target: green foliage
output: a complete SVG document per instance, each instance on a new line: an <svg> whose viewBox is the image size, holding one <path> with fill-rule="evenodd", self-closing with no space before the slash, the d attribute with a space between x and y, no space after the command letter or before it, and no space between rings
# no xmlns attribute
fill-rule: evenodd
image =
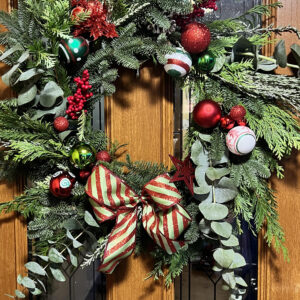
<svg viewBox="0 0 300 300"><path fill-rule="evenodd" d="M287 112L283 110L279 107L274 105L269 104L264 106L262 113L262 117L258 118L253 115L247 116L247 120L251 128L256 134L257 138L263 138L266 142L270 150L280 159L285 155L290 154L293 148L300 149L300 134L299 132L300 128L295 119Z"/></svg>
<svg viewBox="0 0 300 300"><path fill-rule="evenodd" d="M220 74L220 76L226 80L226 81L231 82L235 84L242 85L249 85L249 83L244 75L246 70L250 70L253 68L253 64L251 60L244 60L246 61L238 62L234 62L230 64L225 64Z"/></svg>

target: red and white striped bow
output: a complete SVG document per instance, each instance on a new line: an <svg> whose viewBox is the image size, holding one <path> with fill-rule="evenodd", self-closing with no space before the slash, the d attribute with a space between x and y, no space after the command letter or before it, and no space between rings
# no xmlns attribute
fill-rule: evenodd
<svg viewBox="0 0 300 300"><path fill-rule="evenodd" d="M99 164L94 170L88 180L86 187L86 192L89 196L96 217L99 223L116 218L116 223L110 234L108 241L99 270L110 275L122 259L131 255L134 250L136 241L137 211L137 205L141 203L143 208L142 213L142 220L143 226L151 238L170 255L185 246L185 241L176 241L180 235L190 224L191 218L185 209L177 203L181 201L181 196L175 185L170 182L171 177L167 174L161 175L152 180L144 186L140 197L124 182L105 167Z"/></svg>

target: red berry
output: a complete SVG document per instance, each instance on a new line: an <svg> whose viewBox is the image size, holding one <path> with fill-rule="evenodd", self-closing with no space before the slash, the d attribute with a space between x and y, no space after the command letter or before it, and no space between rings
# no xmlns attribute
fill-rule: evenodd
<svg viewBox="0 0 300 300"><path fill-rule="evenodd" d="M97 162L98 161L110 162L111 161L111 157L109 153L106 151L105 150L98 152L96 155Z"/></svg>
<svg viewBox="0 0 300 300"><path fill-rule="evenodd" d="M232 107L230 111L230 116L233 120L238 121L244 119L244 118L246 114L246 108L245 110L244 106L240 105L235 105L237 106Z"/></svg>
<svg viewBox="0 0 300 300"><path fill-rule="evenodd" d="M62 117L57 117L54 121L53 125L56 130L60 132L62 132L69 128L69 122L66 118L61 116Z"/></svg>
<svg viewBox="0 0 300 300"><path fill-rule="evenodd" d="M82 181L86 181L90 175L91 173L90 171L86 170L82 170L79 172L79 176Z"/></svg>
<svg viewBox="0 0 300 300"><path fill-rule="evenodd" d="M235 121L229 116L225 116L221 118L220 123L222 128L229 130L233 128L235 123Z"/></svg>

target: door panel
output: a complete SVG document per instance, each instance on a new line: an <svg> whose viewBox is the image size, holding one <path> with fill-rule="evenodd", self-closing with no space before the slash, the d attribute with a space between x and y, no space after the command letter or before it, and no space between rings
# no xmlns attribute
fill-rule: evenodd
<svg viewBox="0 0 300 300"><path fill-rule="evenodd" d="M127 150L133 160L146 160L156 162L161 162L167 165L171 164L168 155L173 153L173 103L171 98L170 83L162 68L151 65L147 65L141 68L139 77L135 71L122 70L119 78L117 82L117 92L111 97L105 99L106 103L106 130L108 135L112 140L116 140L120 143L128 143ZM146 281L144 279L148 273L152 270L153 264L150 254L146 253L139 257L132 256L121 262L112 275L107 275L107 300L118 300L116 299L129 300L174 300L173 286L168 290L165 289L162 281L154 282L153 277Z"/></svg>
<svg viewBox="0 0 300 300"><path fill-rule="evenodd" d="M27 251L28 253L27 247L26 226L23 220L17 217L16 214L11 213L6 215L2 214L0 217L0 264L1 268L0 277L0 300L9 299L3 294L7 293L14 294L14 291L17 287L16 280L18 273L24 273L24 263L26 263ZM12 200L17 195L21 193L23 185L21 180L16 179L14 183L0 182L0 202L4 202ZM12 96L11 90L0 81L0 98L4 99ZM9 11L14 4L13 1L2 1L0 3L0 9L2 10ZM4 73L7 68L4 64L0 64L0 76Z"/></svg>
<svg viewBox="0 0 300 300"><path fill-rule="evenodd" d="M300 246L300 238L298 232L300 225L299 217L300 213L300 153L295 151L291 157L283 162L285 169L285 180L279 180L273 176L271 181L272 186L277 192L278 209L280 218L280 222L286 234L286 245L289 251L290 263L285 262L281 254L277 254L274 249L268 248L263 239L262 233L259 240L259 286L258 290L259 294L258 300L281 300L283 299L296 300L300 299L300 273L299 264L300 256L299 252ZM290 25L300 28L300 2L291 0L282 0L284 7L276 12L274 10L272 18L266 20L267 24L275 23L275 26L281 26ZM287 53L290 54L290 45L294 43L300 43L295 34L285 33L281 37L277 36L278 39L283 39L286 41ZM277 73L289 75L294 75L293 70L287 68L283 69L278 69ZM265 51L268 56L273 55L274 47L268 46ZM269 3L274 1L266 1ZM291 59L291 54L288 58Z"/></svg>

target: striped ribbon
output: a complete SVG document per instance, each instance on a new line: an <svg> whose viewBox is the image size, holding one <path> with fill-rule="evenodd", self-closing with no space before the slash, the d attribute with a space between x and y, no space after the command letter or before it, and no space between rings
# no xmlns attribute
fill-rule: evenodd
<svg viewBox="0 0 300 300"><path fill-rule="evenodd" d="M110 275L122 259L131 255L134 250L136 241L136 233L138 204L142 204L142 222L143 226L151 238L162 248L168 253L171 254L179 250L185 245L185 241L176 241L182 232L190 225L191 218L185 209L177 203L181 201L181 196L175 185L170 182L171 177L167 174L161 175L152 180L144 186L140 197L124 182L105 167L99 164L94 170L88 180L86 187L86 193L89 195L92 208L99 223L116 218L116 223L110 234L108 241L99 270Z"/></svg>

